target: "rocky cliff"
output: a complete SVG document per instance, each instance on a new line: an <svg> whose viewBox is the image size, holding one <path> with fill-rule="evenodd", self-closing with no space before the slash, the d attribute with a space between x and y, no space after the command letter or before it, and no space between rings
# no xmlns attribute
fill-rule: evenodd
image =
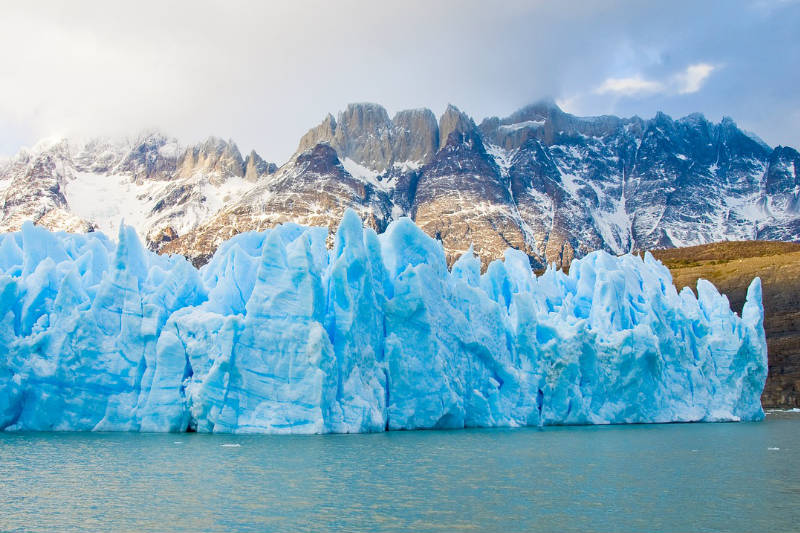
<svg viewBox="0 0 800 533"><path fill-rule="evenodd" d="M336 116L329 115L302 137L296 153L279 168L252 152L244 159L233 142L213 138L189 148L159 133L144 135L130 142L96 140L84 143L59 142L24 151L0 165L1 230L17 229L23 220L31 219L52 229L113 229L122 218L134 225L153 250L185 254L198 265L210 257L218 243L237 233L289 221L332 226L350 206L378 230L400 216L410 216L427 232L443 242L450 261L472 245L484 264L510 246L525 251L534 267L550 263L564 265L596 248L618 253L644 249L678 247L728 240L768 239L794 241L800 237L798 152L788 147L771 148L727 118L716 124L696 113L676 120L660 112L654 118L578 117L564 112L549 100L520 109L506 118L490 117L477 124L457 107L449 106L438 120L428 109L401 110L392 117L378 104L351 104Z"/></svg>

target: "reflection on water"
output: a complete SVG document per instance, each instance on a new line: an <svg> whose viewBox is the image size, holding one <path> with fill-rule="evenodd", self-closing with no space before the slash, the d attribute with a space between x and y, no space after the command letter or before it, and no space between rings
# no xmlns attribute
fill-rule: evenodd
<svg viewBox="0 0 800 533"><path fill-rule="evenodd" d="M770 413L764 423L689 424L531 429L397 432L368 435L299 436L216 436L192 434L0 434L0 530L28 529L197 530L502 530L506 531L533 530L795 530L800 521L800 414Z"/></svg>

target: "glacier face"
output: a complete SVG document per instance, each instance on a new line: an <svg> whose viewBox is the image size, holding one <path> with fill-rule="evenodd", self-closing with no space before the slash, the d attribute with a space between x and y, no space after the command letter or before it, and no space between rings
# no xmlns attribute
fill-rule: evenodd
<svg viewBox="0 0 800 533"><path fill-rule="evenodd" d="M53 233L28 223L19 232L0 235L0 428L7 430L88 430L286 433L362 432L395 429L689 421L757 420L763 417L760 398L767 372L760 280L752 281L741 317L731 311L727 300L709 282L699 282L696 296L687 288L678 294L667 269L648 254L643 258L595 252L573 263L568 275L552 268L536 278L524 253L510 249L481 275L481 263L469 250L449 270L442 246L405 218L394 221L381 236L364 227L355 212L346 212L329 251L327 229L285 224L266 231L240 234L221 245L209 263L198 271L180 256L159 256L145 249L132 228L121 226L117 244L100 234Z"/></svg>

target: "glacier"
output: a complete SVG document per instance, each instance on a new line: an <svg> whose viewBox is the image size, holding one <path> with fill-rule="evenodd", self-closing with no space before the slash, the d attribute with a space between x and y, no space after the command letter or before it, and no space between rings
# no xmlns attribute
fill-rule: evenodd
<svg viewBox="0 0 800 533"><path fill-rule="evenodd" d="M649 254L613 256L599 250L573 262L568 274L553 267L536 277L524 253L510 249L484 271L470 248L449 269L442 246L405 217L395 221L379 236L349 210L341 221L331 246L327 229L286 223L270 230L240 234L223 243L208 264L198 270L181 256L162 256L145 249L133 229L121 224L116 243L101 233L53 233L27 222L19 232L0 235L0 430L185 431L236 433L348 433L406 429L665 422L758 420L765 416L759 401L768 370L760 279L752 280L741 316L731 311L728 301L709 281L698 281L697 296L687 288L678 293L666 268Z"/></svg>

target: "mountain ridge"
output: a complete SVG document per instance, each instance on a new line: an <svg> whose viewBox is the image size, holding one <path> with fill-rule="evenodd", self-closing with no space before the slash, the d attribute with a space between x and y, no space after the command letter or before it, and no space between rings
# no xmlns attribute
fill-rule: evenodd
<svg viewBox="0 0 800 533"><path fill-rule="evenodd" d="M378 231L400 216L410 216L426 232L442 241L450 262L472 246L484 264L497 257L509 246L525 251L534 267L552 263L564 265L596 248L618 253L644 249L694 245L723 240L764 239L795 241L800 237L800 155L792 147L769 147L760 138L742 130L728 117L715 124L697 112L675 120L660 111L651 119L612 116L580 117L564 112L553 101L539 101L502 118L490 116L479 123L451 104L439 118L426 108L399 111L391 118L384 107L370 103L350 104L335 117L330 113L300 139L297 151L282 166L266 162L254 151L244 158L235 143L213 137L188 147L161 133L150 132L126 144L98 138L84 143L56 142L0 161L0 231L12 231L28 218L53 230L112 232L124 215L153 250L184 255L202 265L221 242L241 231L260 230L287 221L331 227L348 206Z"/></svg>

